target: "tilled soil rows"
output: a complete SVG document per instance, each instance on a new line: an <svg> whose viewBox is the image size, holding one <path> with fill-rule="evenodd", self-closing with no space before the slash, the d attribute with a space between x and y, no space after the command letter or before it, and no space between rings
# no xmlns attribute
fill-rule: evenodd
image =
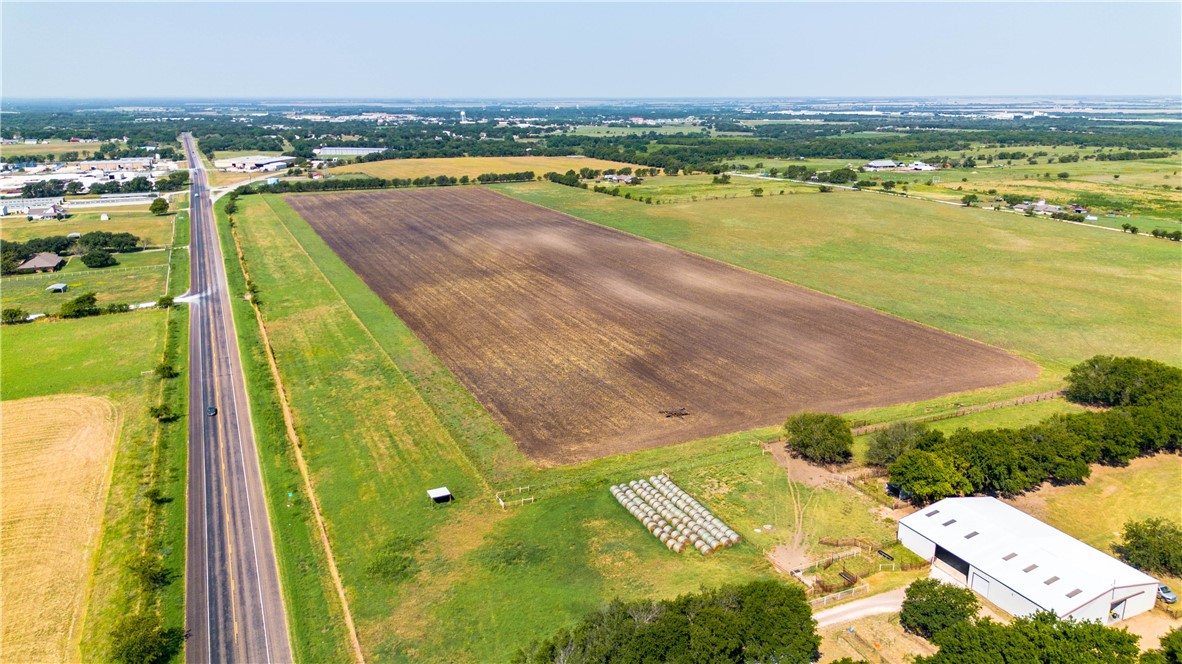
<svg viewBox="0 0 1182 664"><path fill-rule="evenodd" d="M288 196L286 200L476 396L528 456L544 464L563 464L774 424L801 409L840 412L919 400L1036 377L1037 365L995 348L899 319L851 303L519 201L479 187L450 188Z"/></svg>

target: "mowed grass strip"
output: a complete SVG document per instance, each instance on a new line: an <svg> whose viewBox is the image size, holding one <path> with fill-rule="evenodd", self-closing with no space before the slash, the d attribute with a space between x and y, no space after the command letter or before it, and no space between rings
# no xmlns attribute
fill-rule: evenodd
<svg viewBox="0 0 1182 664"><path fill-rule="evenodd" d="M350 555L350 566L342 568L367 661L506 661L521 644L546 636L612 598L671 597L707 586L767 577L775 573L762 555L765 548L789 541L798 527L817 536L886 538L891 527L869 513L868 500L850 490L793 487L807 507L799 526L786 506L791 489L783 471L753 443L776 431L738 434L553 469L537 469L526 462L456 379L279 196L240 198L239 227L270 331L272 316L297 317L314 331L306 336L270 337L285 353L279 364L298 420L305 453L319 455L312 474L317 495L334 494L331 509L324 507L336 555ZM353 441L372 420L368 413L392 396L426 401L481 471L496 480L495 489L531 484L540 502L503 512L488 494L473 494L462 484L448 484L459 500L446 507L431 507L416 485L419 468L451 464L456 475L467 475L468 461L450 454L425 463L412 454L400 454L379 466ZM752 541L710 558L672 554L609 496L607 485L663 471L673 472L679 483ZM409 396L396 382L386 396L350 387L371 385L369 375L384 376L381 364L334 376L315 367L353 356L370 358L379 350L387 352L419 393ZM357 529L339 523L344 518L365 518L382 536L357 535ZM331 333L338 327L350 328L348 309L373 335ZM386 429L361 434L387 438L392 447L408 445ZM328 379L337 387L322 391L318 385ZM324 275L333 288L321 288L318 275ZM775 524L772 531L752 532L766 524Z"/></svg>
<svg viewBox="0 0 1182 664"><path fill-rule="evenodd" d="M363 173L370 176L386 178L412 178L444 175L458 178L466 175L472 178L488 173L509 173L533 171L537 177L552 171L562 173L572 170L578 171L583 168L602 170L636 166L629 164L585 157L511 157L464 157L385 160L350 164L328 169L331 175L338 176Z"/></svg>
<svg viewBox="0 0 1182 664"><path fill-rule="evenodd" d="M651 206L557 185L537 183L493 186L499 191L546 207L841 297L876 309L1018 352L1057 372L1098 353L1149 357L1176 365L1182 364L1182 298L1182 249L1177 244L1003 214L857 192L791 195Z"/></svg>
<svg viewBox="0 0 1182 664"><path fill-rule="evenodd" d="M6 661L72 661L77 659L83 609L98 541L111 464L119 427L119 414L113 403L103 398L74 395L57 395L4 402L0 472L4 476L0 497L5 507L0 524L0 571L5 579L0 597L5 613L0 639Z"/></svg>
<svg viewBox="0 0 1182 664"><path fill-rule="evenodd" d="M400 597L398 559L389 564L385 559L402 553L384 554L408 538L412 541L453 517L454 512L436 506L426 497L426 489L446 485L462 500L491 499L454 442L405 379L309 259L259 196L241 199L243 223L238 226L252 279L259 289L263 314L283 380L289 387L295 425L327 522L329 534L358 628L390 614Z"/></svg>

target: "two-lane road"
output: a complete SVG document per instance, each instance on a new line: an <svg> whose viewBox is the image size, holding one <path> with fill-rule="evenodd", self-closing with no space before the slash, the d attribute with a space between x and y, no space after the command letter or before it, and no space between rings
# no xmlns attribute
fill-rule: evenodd
<svg viewBox="0 0 1182 664"><path fill-rule="evenodd" d="M189 462L187 506L186 609L186 661L191 663L220 662L290 662L292 658L266 503L264 496L224 268L205 171L190 134L182 135L191 173L191 268ZM209 407L217 408L217 415L206 414Z"/></svg>

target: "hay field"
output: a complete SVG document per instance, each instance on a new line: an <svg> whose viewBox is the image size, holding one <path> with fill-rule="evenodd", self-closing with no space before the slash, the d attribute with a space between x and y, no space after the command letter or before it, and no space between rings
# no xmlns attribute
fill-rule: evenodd
<svg viewBox="0 0 1182 664"><path fill-rule="evenodd" d="M601 170L635 166L630 164L583 157L472 157L387 160L353 164L327 169L330 175L356 174L361 173L384 178L412 178L445 175L458 178L466 175L473 178L485 173L507 173L532 171L538 176L551 171L563 173L572 169L577 171L583 167Z"/></svg>
<svg viewBox="0 0 1182 664"><path fill-rule="evenodd" d="M287 197L288 202L463 381L528 455L546 463L567 463L771 425L797 410L851 411L1031 379L1039 374L1036 365L984 345L903 321L837 299L510 199L480 187ZM688 417L665 417L662 409L688 407Z"/></svg>
<svg viewBox="0 0 1182 664"><path fill-rule="evenodd" d="M0 595L4 611L0 649L6 662L39 662L76 660L82 613L100 530L119 420L115 406L106 399L74 395L58 395L3 402L3 446L0 450L0 469L3 475L0 493L4 509L0 524L0 569L4 581Z"/></svg>
<svg viewBox="0 0 1182 664"><path fill-rule="evenodd" d="M74 143L62 140L52 140L46 143L30 144L21 143L0 145L0 157L50 154L61 155L66 152L78 152L80 156L88 156L97 150L102 142Z"/></svg>

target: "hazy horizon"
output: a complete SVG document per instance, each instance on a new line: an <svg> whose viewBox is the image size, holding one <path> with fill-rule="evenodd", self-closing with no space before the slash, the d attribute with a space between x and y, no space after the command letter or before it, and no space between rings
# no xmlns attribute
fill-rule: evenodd
<svg viewBox="0 0 1182 664"><path fill-rule="evenodd" d="M1182 3L942 3L563 4L203 3L3 3L3 95L6 99L309 100L586 100L1160 97L1182 97Z"/></svg>

